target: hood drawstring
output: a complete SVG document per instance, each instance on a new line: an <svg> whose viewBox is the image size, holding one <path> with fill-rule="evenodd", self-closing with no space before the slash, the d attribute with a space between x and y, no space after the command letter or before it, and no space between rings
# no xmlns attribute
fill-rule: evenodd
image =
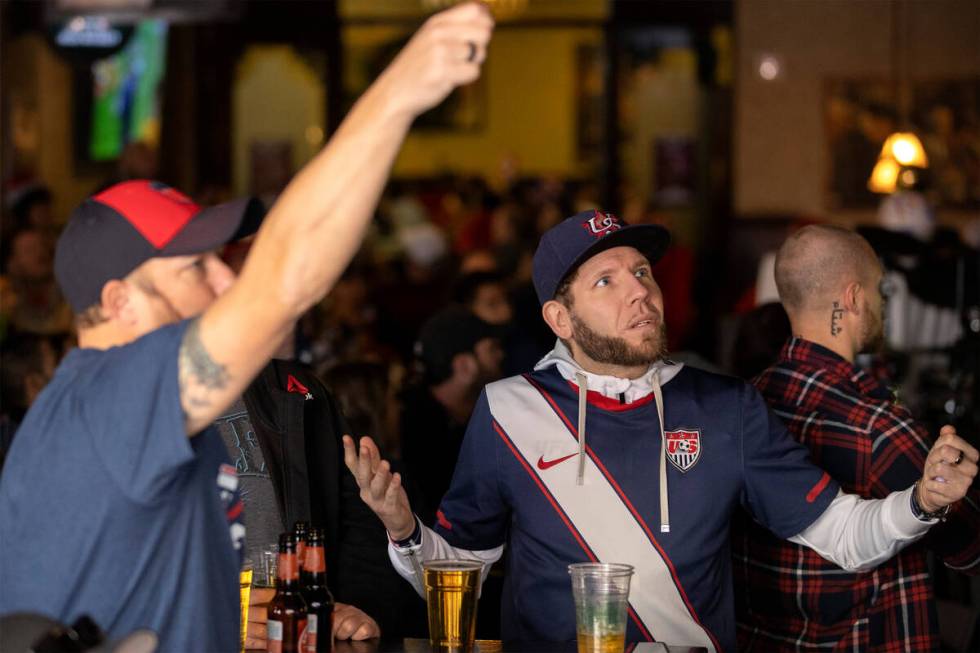
<svg viewBox="0 0 980 653"><path fill-rule="evenodd" d="M586 375L580 371L575 373L578 389L578 433L579 453L578 462L577 485L584 485L584 477L586 460L585 453L586 421L588 382Z"/></svg>
<svg viewBox="0 0 980 653"><path fill-rule="evenodd" d="M666 460L666 450L667 444L664 427L664 415L662 391L660 383L660 369L652 376L653 388L659 421L659 427L661 438L661 448L659 464L659 492L660 514L660 533L670 533Z"/></svg>
<svg viewBox="0 0 980 653"><path fill-rule="evenodd" d="M594 383L593 390L612 399L619 395L620 402L630 403L653 393L655 398L661 439L661 447L659 465L660 533L670 533L667 476L666 439L662 385L671 381L681 369L683 365L664 360L654 365L639 379L624 379L587 373L582 369L562 342L557 341L553 350L543 357L535 366L535 372L555 366L562 377L575 383L578 389L578 458L577 485L584 485L586 457L586 418L588 385L590 378Z"/></svg>

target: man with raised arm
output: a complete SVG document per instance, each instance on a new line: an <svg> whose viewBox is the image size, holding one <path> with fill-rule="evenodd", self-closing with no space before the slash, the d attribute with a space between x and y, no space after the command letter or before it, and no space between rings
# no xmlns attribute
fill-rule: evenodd
<svg viewBox="0 0 980 653"><path fill-rule="evenodd" d="M237 398L290 332L296 319L331 288L359 246L396 153L414 118L446 97L453 88L477 79L494 23L486 8L471 2L431 17L359 100L326 147L292 181L266 216L238 280L212 252L253 223L254 205L245 200L202 211L181 193L152 181L125 181L86 200L73 214L60 239L56 257L57 279L77 315L80 348L70 353L26 417L8 456L0 486L0 613L35 611L67 623L86 613L114 637L142 627L158 631L161 651L237 651L239 647L238 551L244 533L235 472L220 437L210 425Z"/></svg>
<svg viewBox="0 0 980 653"><path fill-rule="evenodd" d="M867 498L882 498L917 481L933 438L881 381L854 364L858 353L876 350L883 341L884 298L880 287L884 271L869 243L857 233L831 225L809 225L791 235L781 247L775 259L775 280L793 332L773 365L752 381L795 439L808 448L815 462L827 470L845 490ZM922 540L868 572L848 572L798 545L778 539L746 517L734 521L732 542L739 650L769 653L804 649L923 652L940 649L940 631L928 551L946 566L974 575L980 573L980 489L972 487L962 501L943 509L943 520Z"/></svg>
<svg viewBox="0 0 980 653"><path fill-rule="evenodd" d="M869 502L841 492L829 475L809 462L807 451L792 439L752 387L739 380L676 364L665 358L664 306L650 267L664 253L670 237L661 226L626 226L613 215L591 211L572 216L544 234L534 257L533 276L544 318L560 341L531 373L488 384L473 413L450 489L442 501L434 531L417 523L400 483L369 438L345 439L345 460L361 486L361 496L385 523L390 539L390 556L398 571L420 589L419 561L456 556L494 562L509 547L502 611L503 638L511 640L575 640L575 617L567 564L590 560L630 564L636 567L629 602L627 638L706 647L710 651L735 650L735 628L729 550L729 521L739 504L777 535L805 545L848 569L872 568L924 533L937 520L918 517L961 499L977 472L978 451L948 429L929 453L918 485Z"/></svg>

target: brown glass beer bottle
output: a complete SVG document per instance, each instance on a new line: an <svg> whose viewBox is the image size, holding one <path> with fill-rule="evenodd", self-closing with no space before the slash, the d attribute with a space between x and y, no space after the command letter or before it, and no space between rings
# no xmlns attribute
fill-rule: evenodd
<svg viewBox="0 0 980 653"><path fill-rule="evenodd" d="M268 608L268 619L267 652L272 653L301 653L302 649L300 643L306 634L307 618L307 605L301 594L299 564L296 552L296 543L293 533L282 533L279 538L279 551L278 574L276 582L276 593Z"/></svg>
<svg viewBox="0 0 980 653"><path fill-rule="evenodd" d="M311 529L307 537L306 556L303 567L303 585L302 592L307 604L308 622L305 653L329 653L333 651L333 639L332 632L333 622L334 600L327 586L324 535L322 529Z"/></svg>

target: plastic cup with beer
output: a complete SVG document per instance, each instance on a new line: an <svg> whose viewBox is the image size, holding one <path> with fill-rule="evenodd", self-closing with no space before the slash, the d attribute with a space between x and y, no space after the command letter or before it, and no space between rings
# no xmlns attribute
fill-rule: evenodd
<svg viewBox="0 0 980 653"><path fill-rule="evenodd" d="M600 563L579 563L569 565L576 614L578 653L624 653L628 596L633 567L626 564Z"/></svg>
<svg viewBox="0 0 980 653"><path fill-rule="evenodd" d="M434 560L423 563L424 583L426 592L431 650L442 653L467 653L473 650L476 620L477 602L483 563L475 560Z"/></svg>

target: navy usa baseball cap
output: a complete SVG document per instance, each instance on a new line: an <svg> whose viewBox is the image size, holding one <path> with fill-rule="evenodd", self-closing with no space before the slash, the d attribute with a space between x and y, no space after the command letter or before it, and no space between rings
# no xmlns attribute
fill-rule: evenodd
<svg viewBox="0 0 980 653"><path fill-rule="evenodd" d="M64 295L77 314L100 302L102 289L107 281L123 278L150 258L202 253L254 233L260 224L265 212L264 206L256 198L244 198L203 209L182 193L162 183L148 180L134 180L116 184L87 199L74 210L57 243L54 265L55 275Z"/></svg>
<svg viewBox="0 0 980 653"><path fill-rule="evenodd" d="M658 225L628 225L612 214L589 209L566 219L545 232L533 257L533 281L538 298L542 305L553 298L561 283L589 258L605 250L621 246L633 247L646 257L652 265L662 257L670 242L670 234L665 228Z"/></svg>

